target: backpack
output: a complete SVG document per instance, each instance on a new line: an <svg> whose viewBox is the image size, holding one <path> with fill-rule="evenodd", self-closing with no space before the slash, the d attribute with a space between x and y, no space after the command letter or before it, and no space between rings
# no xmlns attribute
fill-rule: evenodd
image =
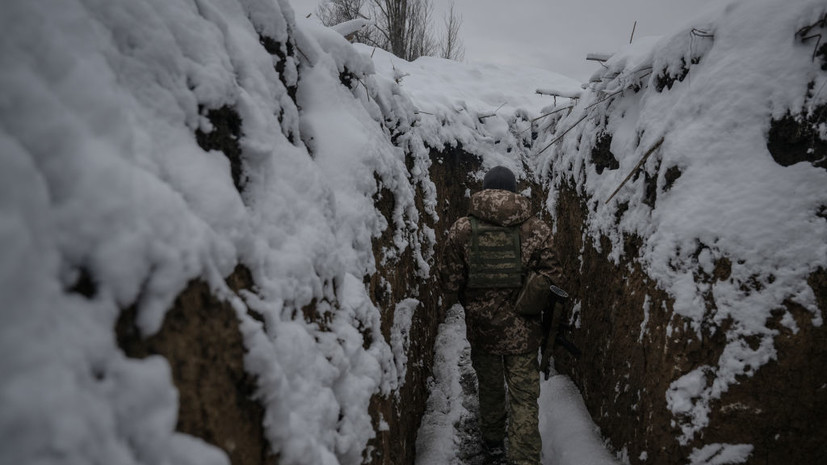
<svg viewBox="0 0 827 465"><path fill-rule="evenodd" d="M472 230L467 287L472 289L493 288L522 288L521 242L519 226L498 226L482 222L474 216L469 216Z"/></svg>

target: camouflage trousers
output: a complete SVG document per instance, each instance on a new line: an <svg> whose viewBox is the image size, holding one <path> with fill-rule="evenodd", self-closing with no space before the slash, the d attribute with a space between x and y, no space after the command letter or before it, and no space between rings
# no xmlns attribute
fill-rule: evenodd
<svg viewBox="0 0 827 465"><path fill-rule="evenodd" d="M508 458L511 463L522 465L540 465L541 439L538 426L538 401L540 390L539 364L535 353L512 355L495 355L472 350L472 364L479 382L480 428L484 441L499 441L504 439L506 422L508 417Z"/></svg>

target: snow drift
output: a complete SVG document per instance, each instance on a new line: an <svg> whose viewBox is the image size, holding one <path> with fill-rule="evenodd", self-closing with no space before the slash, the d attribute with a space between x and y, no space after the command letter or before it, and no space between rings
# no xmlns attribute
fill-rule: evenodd
<svg viewBox="0 0 827 465"><path fill-rule="evenodd" d="M827 260L827 182L824 117L827 100L826 52L819 38L825 30L825 5L816 1L735 2L711 11L671 37L639 39L615 54L597 71L570 115L554 117L537 141L537 169L548 177L549 202L571 271L582 273L572 284L581 302L572 318L578 339L589 348L588 360L604 366L608 380L588 366L572 367L580 383L587 385L587 404L617 449L628 449L632 463L677 463L678 459L702 464L709 444L730 444L714 453L736 457L724 463L740 463L750 455L806 462L816 459L819 449L808 439L785 436L794 428L803 436L825 437L816 419L826 406L823 380L809 375L822 362ZM774 400L778 396L802 400L794 406ZM601 385L611 385L613 392L588 392ZM624 426L630 417L638 418L635 425Z"/></svg>

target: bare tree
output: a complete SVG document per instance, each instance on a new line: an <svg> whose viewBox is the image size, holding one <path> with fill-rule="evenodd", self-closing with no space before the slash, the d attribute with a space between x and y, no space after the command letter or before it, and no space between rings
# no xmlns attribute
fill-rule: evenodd
<svg viewBox="0 0 827 465"><path fill-rule="evenodd" d="M317 7L316 14L321 20L323 24L330 26L361 17L361 11L364 5L365 0L338 0L320 3Z"/></svg>
<svg viewBox="0 0 827 465"><path fill-rule="evenodd" d="M444 54L445 46L437 40L432 30L433 8L432 0L332 0L318 7L317 14L324 24L329 26L361 17L373 19L374 26L371 30L356 37L357 41L382 48L410 62L421 56ZM453 58L462 56L461 47L459 43L459 28L462 20L454 13L453 5L445 25L452 24L453 32L448 31L443 40L451 40L450 50Z"/></svg>
<svg viewBox="0 0 827 465"><path fill-rule="evenodd" d="M406 59L411 61L421 56L435 55L438 47L430 28L433 10L431 0L417 0L409 3L410 7L406 37L402 38L402 42L406 45Z"/></svg>
<svg viewBox="0 0 827 465"><path fill-rule="evenodd" d="M445 28L445 34L440 47L440 57L457 61L463 61L465 52L464 47L459 36L459 32L462 24L462 17L455 12L454 3L452 2L450 9L444 20Z"/></svg>
<svg viewBox="0 0 827 465"><path fill-rule="evenodd" d="M324 25L331 26L359 18L365 18L362 12L365 6L365 0L336 0L320 3L317 8L316 13ZM355 36L354 40L358 42L366 43L370 35L369 33L357 32Z"/></svg>

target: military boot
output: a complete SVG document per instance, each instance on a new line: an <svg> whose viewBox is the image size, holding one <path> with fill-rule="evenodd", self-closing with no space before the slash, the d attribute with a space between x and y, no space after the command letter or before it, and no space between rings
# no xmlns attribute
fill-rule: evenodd
<svg viewBox="0 0 827 465"><path fill-rule="evenodd" d="M483 451L485 455L487 465L505 465L505 455L504 440L495 441L483 440Z"/></svg>

